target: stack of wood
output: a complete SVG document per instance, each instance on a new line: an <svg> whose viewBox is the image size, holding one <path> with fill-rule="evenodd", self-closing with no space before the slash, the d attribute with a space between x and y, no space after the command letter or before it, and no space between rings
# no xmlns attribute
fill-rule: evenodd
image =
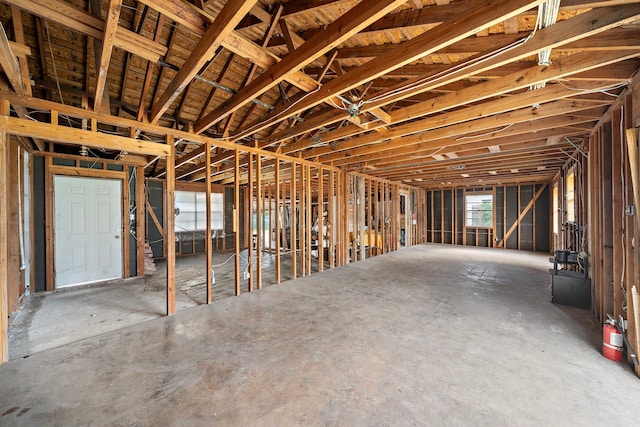
<svg viewBox="0 0 640 427"><path fill-rule="evenodd" d="M145 275L152 275L156 273L156 268L153 257L153 253L151 248L149 244L145 244L144 250L145 252L144 265L144 269Z"/></svg>

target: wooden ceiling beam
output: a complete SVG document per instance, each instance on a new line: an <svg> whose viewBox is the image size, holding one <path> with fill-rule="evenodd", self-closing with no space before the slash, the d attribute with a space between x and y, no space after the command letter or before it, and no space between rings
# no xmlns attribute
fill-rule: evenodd
<svg viewBox="0 0 640 427"><path fill-rule="evenodd" d="M30 50L25 44L24 29L21 10L13 5L11 8L12 14L12 19L16 41L14 42L9 41L11 50L17 57L19 67L24 89L24 94L28 96L32 96L32 92L27 57L31 55ZM19 50L21 46L27 48L27 52Z"/></svg>
<svg viewBox="0 0 640 427"><path fill-rule="evenodd" d="M396 110L391 113L394 122L415 118L452 108L491 97L519 90L540 83L544 83L605 65L626 60L640 55L640 49L629 51L611 51L603 52L599 55L594 55L590 53L581 53L568 56L555 61L549 66L535 66L522 73L515 73L499 79L493 80L466 88L454 93L447 94L431 100Z"/></svg>
<svg viewBox="0 0 640 427"><path fill-rule="evenodd" d="M48 141L99 148L118 151L126 151L132 154L167 156L170 150L166 144L148 142L126 137L118 136L52 124L33 121L31 120L5 116L0 116L0 128L10 134L42 139Z"/></svg>
<svg viewBox="0 0 640 427"><path fill-rule="evenodd" d="M577 93L560 85L550 85L540 90L529 92L504 98L489 104L467 107L461 110L451 112L444 116L440 116L396 126L383 135L369 133L342 143L332 144L331 151L350 149L389 138L397 137L471 119L504 112L526 106L572 96ZM533 67L523 73L515 73L502 79L488 81L471 87L452 94L448 94L418 105L420 114L425 113L427 104L432 108L427 113L433 114L485 99L503 90L510 90L527 87L542 77L559 78L567 72L578 72L594 62L590 55L574 55L565 68L565 61L556 61L548 67ZM325 148L316 148L303 154L307 158L325 154L329 151ZM308 144L312 141L302 141L290 146L288 150L300 149L304 144ZM400 115L397 110L392 112L392 117L398 117L397 121L415 117ZM612 52L610 58L617 58L619 53ZM405 114L416 113L413 106L406 109L413 109ZM602 86L593 86L593 90L603 89ZM510 84L516 84L513 88Z"/></svg>
<svg viewBox="0 0 640 427"><path fill-rule="evenodd" d="M16 93L21 96L27 95L31 95L30 81L23 79L23 73L21 69L20 63L15 54L13 53L3 25L0 22L0 65L4 71L11 86ZM28 116L28 110L21 106L13 106L19 118L24 118ZM42 152L45 148L44 144L38 137L32 137L33 141L36 147ZM25 146L30 144L24 141ZM24 147L29 149L32 147ZM23 139L21 134L20 139Z"/></svg>
<svg viewBox="0 0 640 427"><path fill-rule="evenodd" d="M442 86L447 83L471 76L487 70L496 68L516 61L525 59L543 49L554 48L634 21L640 17L640 3L629 6L618 6L610 8L595 9L537 31L534 37L522 45L500 55L491 61L481 61L448 73L446 79L436 78L428 84L421 83L416 89L394 96L386 96L380 100L381 94L375 94L368 100L372 107L390 103L406 97ZM415 83L415 80L401 84L402 89L408 84ZM385 94L392 93L399 88L393 88L385 92ZM403 114L396 110L397 117ZM600 65L606 65L607 61L603 61ZM595 58L600 55L589 55ZM371 102L373 98L379 101ZM428 104L424 103L425 110ZM418 109L414 105L412 109ZM567 75L573 73L563 73ZM422 81L422 77L417 80Z"/></svg>
<svg viewBox="0 0 640 427"><path fill-rule="evenodd" d="M438 25L451 19L461 12L467 14L474 10L488 6L484 0L459 0L446 5L430 5L418 10L404 10L387 16L368 27L363 30L361 34L389 31L394 31L406 29L416 29ZM560 11L572 11L603 7L623 5L640 2L640 0L563 0L560 5ZM531 16L536 14L538 10L530 9L515 16ZM314 29L302 34L303 37L307 37L320 30Z"/></svg>
<svg viewBox="0 0 640 427"><path fill-rule="evenodd" d="M359 3L331 24L321 33L307 40L302 47L291 52L279 62L270 67L269 72L263 74L238 90L238 92L200 120L194 127L196 133L203 132L211 126L240 108L249 101L257 97L284 80L286 76L299 70L356 34L363 28L385 15L407 0L381 0L374 3L368 2Z"/></svg>
<svg viewBox="0 0 640 427"><path fill-rule="evenodd" d="M258 0L228 0L213 23L207 30L197 45L158 100L152 107L149 118L150 123L155 123L169 107L186 86L212 57L225 38L233 31L235 27Z"/></svg>
<svg viewBox="0 0 640 427"><path fill-rule="evenodd" d="M375 176L393 180L408 177L416 178L432 176L438 176L438 178L454 177L461 174L476 174L489 175L487 170L521 168L536 168L543 165L547 166L554 165L558 167L562 166L565 160L560 149L550 149L540 150L534 149L532 150L522 150L501 154L484 154L475 159L457 159L448 163L448 165L438 165L434 167L433 163L429 162L414 163L414 165L401 165L397 167L391 167L387 170L374 170L369 172Z"/></svg>
<svg viewBox="0 0 640 427"><path fill-rule="evenodd" d="M212 15L185 2L154 0L139 0L143 3L172 19L179 24L198 35L204 35L214 19ZM223 47L240 56L254 63L263 69L267 69L281 59L267 49L262 47L235 31L231 31L221 43ZM290 75L286 80L302 90L309 91L316 89L319 85L312 78L301 72Z"/></svg>
<svg viewBox="0 0 640 427"><path fill-rule="evenodd" d="M378 85L383 87L378 89L377 93L388 92L393 88L402 86L402 82L422 76L434 75L439 73L446 72L448 65L436 64L412 64L393 71L378 79ZM607 67L613 71L609 73L606 67L604 67L565 77L566 80L599 80L624 81L628 79L638 67L639 61L631 59L621 63L611 64ZM537 58L529 60L521 60L479 72L468 77L464 80L459 80L422 92L423 93L430 93L447 90L453 84L457 84L463 81L469 82L500 78L517 71L522 71L537 64ZM422 94L416 93L402 99L410 100ZM318 68L307 68L308 73L315 72ZM335 78L334 75L327 78Z"/></svg>
<svg viewBox="0 0 640 427"><path fill-rule="evenodd" d="M634 5L630 7L619 7L602 10L592 10L569 20L563 21L549 27L539 30L535 36L521 47L502 54L496 60L487 62L480 62L460 71L452 71L448 73L446 78L439 77L433 79L433 82L427 85L421 85L416 89L409 90L395 96L375 102L371 102L372 98L379 97L379 93L369 97L369 103L361 107L361 111L367 111L369 107L378 107L466 78L477 73L481 73L528 57L549 46L557 46L583 38L632 21L637 18L640 13L640 5ZM286 131L281 135L276 135L268 139L272 143L290 138L291 132ZM312 126L323 124L316 122L303 124L296 127L309 131ZM438 66L431 75L435 77L448 68L445 66ZM404 88L409 82L403 82L399 87L390 89L384 92L389 93L395 89ZM361 67L357 67L347 73L357 73ZM399 113L395 113L397 118L403 116ZM418 79L426 79L424 74ZM404 116L406 121L412 116ZM375 59L366 64L375 63ZM337 77L336 81L345 77ZM342 117L347 117L343 112ZM335 121L340 120L336 116ZM392 124L394 118L392 113Z"/></svg>
<svg viewBox="0 0 640 427"><path fill-rule="evenodd" d="M570 148L571 146L566 142L552 146L546 145L546 140L537 140L533 142L505 145L505 148L498 153L492 153L486 149L478 149L464 153L460 152L455 152L460 154L454 159L437 160L432 158L430 159L418 160L423 157L409 156L403 160L399 160L377 163L365 163L369 166L374 168L373 171L397 167L406 167L416 170L416 164L420 163L419 171L429 167L429 172L435 172L439 170L450 170L452 165L464 165L465 170L471 170L485 164L478 161L488 159L488 166L499 167L503 167L503 165L497 163L498 159L498 155L511 154L521 154L524 152L531 154L546 152L553 152L557 161L564 162L564 157L558 155L561 148ZM525 157L524 161L531 160Z"/></svg>
<svg viewBox="0 0 640 427"><path fill-rule="evenodd" d="M478 131L487 131L506 126L513 123L520 123L507 130L493 131L495 135L485 135L481 138L504 137L510 135L528 134L534 131L577 125L582 123L589 122L589 126L582 127L581 132L586 134L591 128L599 116L577 118L565 115L568 104L561 101L555 101L549 108L545 108L545 114L532 113L528 110L477 120L473 123L473 130ZM343 153L339 156L334 156L328 160L320 159L326 164L333 163L341 168L349 163L365 162L372 158L371 153L378 153L382 156L386 156L388 152L395 153L406 147L411 152L419 150L435 149L448 146L455 142L450 135L463 135L469 132L469 126L464 124L441 129L437 129L429 134L433 137L421 139L419 135L395 139L394 144L384 143L371 145L368 152L359 154L354 150ZM202 167L197 165L190 168L188 175L201 171ZM583 108L593 108L593 103L585 104ZM230 172L224 167L219 170L220 173ZM532 128L531 120L535 120L536 127ZM375 147L387 146L376 152ZM328 147L328 153L332 148Z"/></svg>
<svg viewBox="0 0 640 427"><path fill-rule="evenodd" d="M127 91L128 83L133 79L130 79L130 73L132 69L133 55L128 51L125 58L125 64L123 72L120 78L120 102L124 103ZM148 17L150 9L146 6L142 4L137 5L133 28L136 33L140 33ZM120 108L118 115L122 112L122 108Z"/></svg>
<svg viewBox="0 0 640 427"><path fill-rule="evenodd" d="M357 172L366 171L366 173L381 179L406 182L419 182L436 180L442 183L447 183L455 181L462 178L472 178L479 182L484 182L485 179L491 178L499 172L505 174L513 170L522 171L517 175L524 175L524 171L539 172L547 173L552 175L561 169L565 159L562 153L558 152L542 157L533 156L530 162L518 158L504 159L495 159L501 161L504 166L496 170L490 166L496 164L488 161L483 164L478 164L477 168L444 171L440 170L428 171L421 174L416 174L409 170L400 170L395 173L382 173L378 174L367 169L357 169L349 170L352 172ZM520 156L525 156L530 153L524 153Z"/></svg>
<svg viewBox="0 0 640 427"><path fill-rule="evenodd" d="M559 53L573 53L579 51L596 51L614 49L638 49L640 45L640 30L633 28L618 28L558 46L553 50ZM494 50L496 46L506 46L522 38L523 34L494 34L483 37L471 37L449 46L434 54L449 55L453 54L460 55L473 55L481 52ZM342 48L337 50L337 59L373 58L387 53L399 45L391 44Z"/></svg>
<svg viewBox="0 0 640 427"><path fill-rule="evenodd" d="M322 162L328 162L336 160L406 147L420 143L450 137L454 135L464 136L474 132L488 132L492 129L500 129L508 126L512 126L516 123L528 122L523 132L533 131L543 125L540 118L556 116L563 113L563 121L565 126L571 123L578 123L591 120L584 117L579 118L572 115L566 115L570 108L578 108L577 103L567 100L560 100L545 104L543 108L534 109L530 107L505 113L426 131L406 136L394 138L375 144L363 146L346 151L335 152L331 150L325 150L328 154L320 157ZM583 107L587 108L594 107L590 104Z"/></svg>
<svg viewBox="0 0 640 427"><path fill-rule="evenodd" d="M75 8L60 0L3 0L4 2L18 7L23 10L39 17L53 21L81 33L101 40L104 35L105 21ZM119 26L114 37L113 45L155 63L167 53L166 47L132 31Z"/></svg>
<svg viewBox="0 0 640 427"><path fill-rule="evenodd" d="M392 180L414 179L419 178L423 179L436 178L443 180L454 179L460 177L464 174L482 178L486 176L490 176L489 171L491 170L495 172L515 169L525 169L536 170L542 167L542 170L551 169L559 170L566 161L561 151L557 151L534 152L524 152L501 156L486 156L481 160L474 163L459 163L465 169L457 169L455 164L451 164L451 169L443 168L432 169L428 166L419 166L422 173L415 173L415 167L403 168L385 172L374 171L369 173L377 177Z"/></svg>
<svg viewBox="0 0 640 427"><path fill-rule="evenodd" d="M379 153L363 156L357 161L349 159L345 162L335 162L334 164L339 167L352 163L364 162L376 167L382 164L396 162L400 159L415 158L436 158L433 156L445 156L451 153L461 154L469 151L487 149L491 146L507 147L507 150L514 146L524 146L542 141L547 142L547 138L581 135L585 133L585 129L576 129L568 127L556 127L545 130L541 123L541 129L533 133L519 133L517 127L513 131L498 134L472 142L460 142L453 138L446 138L435 141L431 141L415 146L396 150L386 153ZM428 149L419 147L431 145ZM434 147L437 143L438 147Z"/></svg>
<svg viewBox="0 0 640 427"><path fill-rule="evenodd" d="M443 182L440 180L431 181L423 180L423 182L411 182L411 186L427 189L442 189L484 186L530 184L542 184L550 182L556 173L556 171L537 171L525 175L507 174L493 176L489 175L483 178L482 182L478 182L478 178L462 178L457 180L453 180L449 182Z"/></svg>
<svg viewBox="0 0 640 427"><path fill-rule="evenodd" d="M105 90L110 61L119 19L122 0L110 0L105 25L100 52L100 57L96 72L97 77L94 101L94 110L100 110L103 99L103 95L107 92L107 101L108 99L108 90Z"/></svg>
<svg viewBox="0 0 640 427"><path fill-rule="evenodd" d="M0 22L0 63L13 89L20 95L25 95L26 93L25 83L29 83L23 81L20 65L16 56L12 51L10 44L3 25Z"/></svg>
<svg viewBox="0 0 640 427"><path fill-rule="evenodd" d="M261 46L266 48L266 46L273 35L279 23L283 8L283 5L278 5L270 17L271 19L262 40ZM251 63L248 71L240 87L242 88L252 81L258 69L257 65L255 63ZM230 128L232 126L237 110L229 115L228 120L222 132L223 137L228 137ZM245 116L246 117L253 112L257 105L256 103L251 103ZM200 122L204 118L201 114L196 123Z"/></svg>
<svg viewBox="0 0 640 427"><path fill-rule="evenodd" d="M370 61L338 78L328 82L318 90L298 102L295 107L287 106L287 110L283 109L277 109L259 122L248 126L256 132L270 126L274 123L300 113L305 110L378 77L393 69L401 67L427 55L465 38L506 19L538 5L543 0L528 0L500 1L496 0L473 12L457 19L446 22L432 29L413 39L403 43L394 51Z"/></svg>

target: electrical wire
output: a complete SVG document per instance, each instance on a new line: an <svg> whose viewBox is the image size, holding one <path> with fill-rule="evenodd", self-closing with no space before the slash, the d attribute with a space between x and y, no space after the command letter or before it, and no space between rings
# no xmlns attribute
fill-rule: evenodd
<svg viewBox="0 0 640 427"><path fill-rule="evenodd" d="M505 126L495 131L489 132L484 134L476 135L463 136L456 139L456 141L479 138L493 135L497 133L502 132L508 129L514 125L514 123Z"/></svg>
<svg viewBox="0 0 640 427"><path fill-rule="evenodd" d="M55 76L56 80L56 84L59 94L60 99L62 104L65 105L63 97L58 73L55 58L53 52L52 45L50 37L50 31L48 25L48 20L44 19L47 36L47 39L49 47L52 62ZM67 116L67 121L68 121L70 126L72 125Z"/></svg>
<svg viewBox="0 0 640 427"><path fill-rule="evenodd" d="M449 76L454 72L463 71L474 65L482 63L495 58L500 55L523 45L529 41L536 33L541 19L541 13L539 8L536 24L533 30L528 36L481 56L462 63L430 76L425 77L400 88L373 97L360 103L367 104L382 101L409 91L417 90L427 85Z"/></svg>
<svg viewBox="0 0 640 427"><path fill-rule="evenodd" d="M559 84L568 90L576 91L581 94L598 93L602 93L606 95L614 97L618 97L618 95L607 92L607 91L625 88L628 86L628 83L619 83L611 85L601 89L586 89L574 88L567 85L560 80L554 80Z"/></svg>

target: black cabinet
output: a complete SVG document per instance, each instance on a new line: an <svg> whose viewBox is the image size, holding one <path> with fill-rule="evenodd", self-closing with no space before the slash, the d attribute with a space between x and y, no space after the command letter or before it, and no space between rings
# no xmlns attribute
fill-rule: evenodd
<svg viewBox="0 0 640 427"><path fill-rule="evenodd" d="M557 253L565 251L557 251L555 257L550 258L550 262L554 264L553 268L549 270L551 277L551 302L585 309L591 309L591 284L588 275L588 261L574 252L566 253Z"/></svg>

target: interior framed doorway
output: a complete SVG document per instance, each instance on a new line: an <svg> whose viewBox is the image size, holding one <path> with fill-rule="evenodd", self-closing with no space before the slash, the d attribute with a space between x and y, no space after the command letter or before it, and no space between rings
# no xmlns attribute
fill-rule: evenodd
<svg viewBox="0 0 640 427"><path fill-rule="evenodd" d="M85 177L54 175L54 247L55 289L121 278L123 274L122 180Z"/></svg>

